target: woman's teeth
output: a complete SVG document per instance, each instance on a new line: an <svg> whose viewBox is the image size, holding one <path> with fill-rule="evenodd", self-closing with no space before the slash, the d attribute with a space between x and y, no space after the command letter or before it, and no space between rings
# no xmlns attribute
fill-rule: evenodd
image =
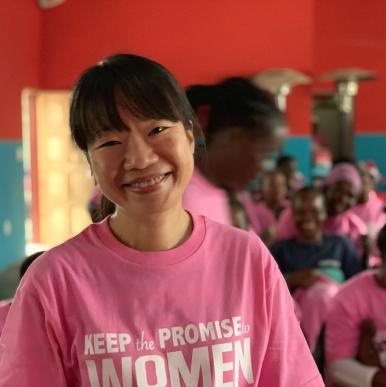
<svg viewBox="0 0 386 387"><path fill-rule="evenodd" d="M154 177L150 179L137 182L133 183L130 184L131 187L136 188L143 188L151 186L157 184L161 182L165 179L166 175L162 175L160 176Z"/></svg>

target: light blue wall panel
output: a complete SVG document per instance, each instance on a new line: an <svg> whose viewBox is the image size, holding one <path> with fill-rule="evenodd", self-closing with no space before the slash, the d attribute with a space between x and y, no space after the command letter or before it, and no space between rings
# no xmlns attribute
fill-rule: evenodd
<svg viewBox="0 0 386 387"><path fill-rule="evenodd" d="M355 136L354 144L355 150L355 156L357 160L372 160L377 164L379 169L383 176L386 176L386 134L361 134ZM381 190L386 192L386 184L378 186Z"/></svg>
<svg viewBox="0 0 386 387"><path fill-rule="evenodd" d="M25 213L25 209L23 191L23 176L22 145L20 141L0 141L0 270L4 269L9 263L23 256L25 252L25 230L24 225Z"/></svg>

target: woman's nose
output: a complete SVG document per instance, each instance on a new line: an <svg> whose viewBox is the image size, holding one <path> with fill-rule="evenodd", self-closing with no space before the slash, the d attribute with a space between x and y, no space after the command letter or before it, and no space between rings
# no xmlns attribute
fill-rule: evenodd
<svg viewBox="0 0 386 387"><path fill-rule="evenodd" d="M146 139L141 138L140 136L136 137L133 136L128 143L126 148L124 164L124 169L145 169L150 166L157 162L159 158L157 153L152 145L147 142Z"/></svg>

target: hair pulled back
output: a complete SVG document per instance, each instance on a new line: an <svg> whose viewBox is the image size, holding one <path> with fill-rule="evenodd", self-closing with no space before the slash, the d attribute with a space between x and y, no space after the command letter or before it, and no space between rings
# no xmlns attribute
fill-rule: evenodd
<svg viewBox="0 0 386 387"><path fill-rule="evenodd" d="M213 85L193 85L187 88L186 93L189 101L195 111L198 113L201 107L207 108L208 115L205 119L204 135L208 144L216 133L231 127L240 127L247 131L258 130L262 132L268 132L277 127L284 127L285 123L284 116L276 106L271 97L264 91L253 85L248 79L240 77L232 77Z"/></svg>

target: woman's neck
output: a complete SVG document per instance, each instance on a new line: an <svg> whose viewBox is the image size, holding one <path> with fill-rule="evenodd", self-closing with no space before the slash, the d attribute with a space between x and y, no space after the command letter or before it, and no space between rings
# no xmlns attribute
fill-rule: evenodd
<svg viewBox="0 0 386 387"><path fill-rule="evenodd" d="M314 233L316 234L309 236L298 234L297 239L298 242L302 244L311 244L320 243L323 239L323 231L321 230L318 231Z"/></svg>
<svg viewBox="0 0 386 387"><path fill-rule="evenodd" d="M162 213L147 215L129 215L118 209L118 210L109 220L110 227L115 236L123 243L139 251L159 251L168 250L181 244L190 237L193 227L193 222L190 216L182 207L175 209L171 209Z"/></svg>

